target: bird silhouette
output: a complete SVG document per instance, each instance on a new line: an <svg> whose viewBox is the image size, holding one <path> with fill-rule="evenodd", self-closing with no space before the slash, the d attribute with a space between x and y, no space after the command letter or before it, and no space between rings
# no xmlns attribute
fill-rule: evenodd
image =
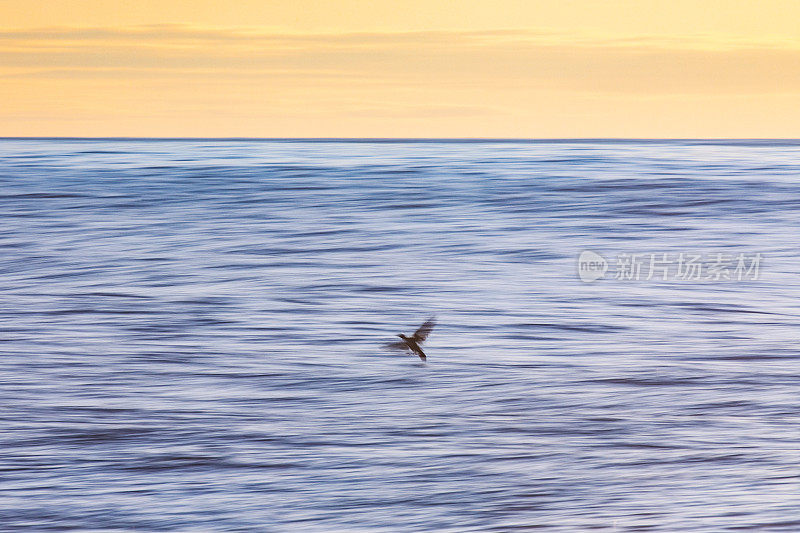
<svg viewBox="0 0 800 533"><path fill-rule="evenodd" d="M386 344L388 348L404 350L410 351L419 356L420 360L426 361L426 355L420 346L428 336L433 328L436 324L436 316L430 318L419 327L410 337L403 334L396 335L402 340Z"/></svg>

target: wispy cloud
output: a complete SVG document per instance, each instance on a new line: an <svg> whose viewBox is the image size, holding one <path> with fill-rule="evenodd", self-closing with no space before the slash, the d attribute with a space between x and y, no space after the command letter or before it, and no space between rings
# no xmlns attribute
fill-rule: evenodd
<svg viewBox="0 0 800 533"><path fill-rule="evenodd" d="M544 88L584 92L701 93L711 91L727 93L800 93L800 43L785 41L745 42L698 37L670 38L643 36L609 38L544 31L501 30L473 32L446 31L383 33L312 34L275 33L255 28L202 28L179 25L153 25L121 28L50 28L0 31L0 75L36 78L196 78L218 74L237 81L246 78L271 78L276 82L316 77L322 80L347 80L360 85L379 82L416 86L422 85Z"/></svg>
<svg viewBox="0 0 800 533"><path fill-rule="evenodd" d="M262 27L230 27L208 28L179 24L154 24L125 27L58 27L23 29L0 29L0 41L33 44L55 43L76 45L100 41L105 44L132 42L143 44L152 43L181 43L236 44L328 45L347 47L408 44L424 46L439 44L496 44L507 43L549 45L570 44L574 46L592 47L596 46L645 47L668 49L709 49L800 48L800 39L754 40L750 39L713 37L706 35L682 36L663 36L637 35L608 37L583 33L569 33L544 29L536 30L502 29L475 31L438 31L307 33L272 32Z"/></svg>
<svg viewBox="0 0 800 533"><path fill-rule="evenodd" d="M211 135L546 136L636 135L639 131L670 136L727 135L795 135L800 97L800 43L789 40L746 41L705 36L591 35L539 30L514 30L334 33L288 33L248 27L223 28L176 25L127 27L0 29L0 114L1 134Z"/></svg>

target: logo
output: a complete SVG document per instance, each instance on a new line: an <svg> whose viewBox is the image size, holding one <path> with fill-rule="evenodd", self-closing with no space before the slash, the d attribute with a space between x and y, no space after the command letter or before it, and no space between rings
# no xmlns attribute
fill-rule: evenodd
<svg viewBox="0 0 800 533"><path fill-rule="evenodd" d="M578 274L581 280L587 283L595 281L603 277L608 269L608 261L602 256L589 250L585 250L579 255L577 264Z"/></svg>
<svg viewBox="0 0 800 533"><path fill-rule="evenodd" d="M692 281L696 282L753 281L760 279L763 254L742 252L737 254L723 253L664 252L660 253L619 253L612 266L602 255L592 251L586 250L580 253L577 262L577 269L579 277L583 282L590 283L607 276L611 279L620 280L679 282Z"/></svg>

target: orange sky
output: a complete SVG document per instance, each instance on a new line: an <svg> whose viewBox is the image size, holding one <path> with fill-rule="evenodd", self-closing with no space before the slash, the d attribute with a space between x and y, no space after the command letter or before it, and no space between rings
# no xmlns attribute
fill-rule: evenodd
<svg viewBox="0 0 800 533"><path fill-rule="evenodd" d="M711 1L586 0L335 1L175 0L50 0L43 2L0 0L0 136L465 137L800 137L800 1Z"/></svg>

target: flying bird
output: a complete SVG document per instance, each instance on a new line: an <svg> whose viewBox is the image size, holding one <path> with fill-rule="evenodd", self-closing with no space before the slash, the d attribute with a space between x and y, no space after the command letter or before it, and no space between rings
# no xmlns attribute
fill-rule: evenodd
<svg viewBox="0 0 800 533"><path fill-rule="evenodd" d="M426 355L421 348L420 345L428 336L433 328L436 324L436 317L431 317L418 328L410 337L403 334L396 335L401 338L401 341L392 342L385 346L394 349L408 350L418 355L421 360L426 361Z"/></svg>

